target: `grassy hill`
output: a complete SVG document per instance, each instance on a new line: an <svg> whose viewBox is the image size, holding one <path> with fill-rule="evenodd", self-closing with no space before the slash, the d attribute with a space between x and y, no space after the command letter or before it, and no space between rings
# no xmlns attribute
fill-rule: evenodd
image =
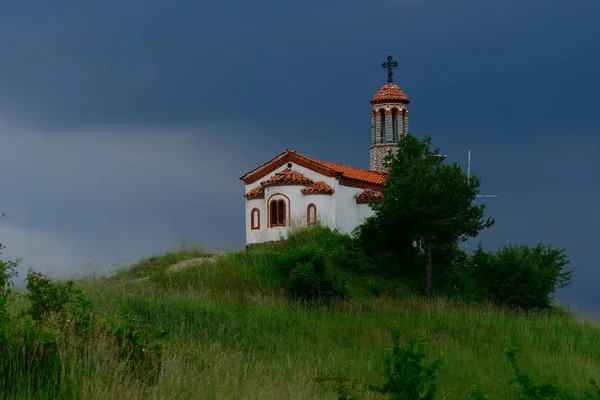
<svg viewBox="0 0 600 400"><path fill-rule="evenodd" d="M429 300L412 295L397 282L383 282L380 296L373 296L368 281L376 278L339 271L348 282L350 297L332 305L308 306L286 299L278 273L270 255L295 244L290 242L211 258L198 249L190 249L153 256L110 277L91 277L76 282L76 286L88 294L96 313L118 317L134 316L156 328L168 330L161 356L161 375L153 384L136 378L108 340L95 340L92 348L78 355L62 348L63 374L59 397L138 399L337 399L336 385L343 381L351 393L362 399L382 399L387 397L364 389L364 383L383 384L385 348L392 345L390 328L397 323L405 343L416 331L423 331L429 341L426 350L429 361L442 352L443 365L439 373L439 399L467 399L465 393L474 382L493 399L516 399L516 390L507 383L512 374L502 350L509 345L517 347L521 368L538 381L556 377L558 382L572 386L576 394L582 397L588 378L600 378L600 328L595 324L557 313L526 314L498 309L490 305L468 305L437 298ZM192 261L180 268L168 268L187 259ZM15 310L26 306L23 299L13 305Z"/></svg>

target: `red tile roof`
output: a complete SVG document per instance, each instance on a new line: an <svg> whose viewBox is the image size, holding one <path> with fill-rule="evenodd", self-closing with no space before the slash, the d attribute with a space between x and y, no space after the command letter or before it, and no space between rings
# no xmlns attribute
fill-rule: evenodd
<svg viewBox="0 0 600 400"><path fill-rule="evenodd" d="M319 182L315 182L312 184L301 190L305 195L314 194L332 194L334 193L334 189L333 189L328 185L324 182L320 181Z"/></svg>
<svg viewBox="0 0 600 400"><path fill-rule="evenodd" d="M356 202L359 204L366 204L376 202L381 202L384 198L383 194L379 191L375 191L370 189L365 189L364 191L357 195L356 196Z"/></svg>
<svg viewBox="0 0 600 400"><path fill-rule="evenodd" d="M294 150L289 148L269 161L245 174L240 178L247 185L254 183L268 174L289 163L296 164L302 166L325 176L338 179L340 184L348 186L364 188L369 188L379 190L388 175L382 172L366 170L331 162L314 159L306 156Z"/></svg>
<svg viewBox="0 0 600 400"><path fill-rule="evenodd" d="M305 186L309 185L314 182L300 173L292 170L288 168L274 175L266 181L261 182L262 187L274 186L291 185L300 185Z"/></svg>
<svg viewBox="0 0 600 400"><path fill-rule="evenodd" d="M400 102L406 104L410 103L410 101L402 90L398 85L391 83L387 83L380 88L376 93L372 99L371 104L383 103L392 102Z"/></svg>
<svg viewBox="0 0 600 400"><path fill-rule="evenodd" d="M253 199L259 199L264 198L264 188L260 186L255 188L244 194L244 195L248 200Z"/></svg>
<svg viewBox="0 0 600 400"><path fill-rule="evenodd" d="M349 179L361 181L379 185L383 184L387 175L384 173L376 171L365 170L354 167L348 166L341 164L326 161L311 159L311 160L336 171L344 177Z"/></svg>

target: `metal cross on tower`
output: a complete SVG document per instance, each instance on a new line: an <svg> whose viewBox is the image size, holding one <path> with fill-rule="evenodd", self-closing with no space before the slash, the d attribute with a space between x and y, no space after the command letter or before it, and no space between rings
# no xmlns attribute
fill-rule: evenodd
<svg viewBox="0 0 600 400"><path fill-rule="evenodd" d="M388 71L388 77L387 82L392 84L393 80L392 75L393 75L393 71L392 69L398 66L398 65L397 61L393 61L392 62L393 58L390 54L389 56L388 54L387 61L382 64L382 67L387 69Z"/></svg>
<svg viewBox="0 0 600 400"><path fill-rule="evenodd" d="M471 162L471 152L469 149L468 154L468 160L467 173L467 177L470 178ZM476 195L476 198L497 198L498 196L499 195L491 194L485 194L483 195ZM467 251L467 241L465 241L465 251ZM476 201L475 199L474 202Z"/></svg>

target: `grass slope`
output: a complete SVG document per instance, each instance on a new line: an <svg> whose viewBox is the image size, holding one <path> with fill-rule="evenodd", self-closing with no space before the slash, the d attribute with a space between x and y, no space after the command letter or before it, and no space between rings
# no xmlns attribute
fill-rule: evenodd
<svg viewBox="0 0 600 400"><path fill-rule="evenodd" d="M167 274L166 267L187 258L201 257L203 252L186 250L153 257L142 261L133 277L148 276L145 280L129 279L130 272L120 272L117 279L90 278L77 283L90 295L98 311L119 315L133 314L157 327L169 329L171 333L163 356L163 369L159 382L152 386L118 378L118 369L105 372L103 379L90 383L80 396L92 398L99 393L106 397L122 398L283 399L337 399L335 385L330 381L344 377L353 387L353 392L364 399L380 399L385 397L363 390L364 383L382 383L384 348L391 346L390 329L395 321L402 331L405 342L417 330L424 331L429 339L427 352L431 359L443 351L443 366L440 373L439 399L466 399L464 392L476 381L481 388L495 399L515 399L515 393L506 382L512 375L501 350L509 344L518 347L521 367L539 381L555 376L560 383L570 385L581 395L588 378L600 378L600 329L595 324L575 321L572 317L546 314L527 315L498 309L488 305L466 305L439 299L429 300L408 296L370 296L363 278L346 274L353 297L333 308L319 307L308 308L285 299L280 288L277 271L269 258L270 248L228 254L210 263L201 263Z"/></svg>

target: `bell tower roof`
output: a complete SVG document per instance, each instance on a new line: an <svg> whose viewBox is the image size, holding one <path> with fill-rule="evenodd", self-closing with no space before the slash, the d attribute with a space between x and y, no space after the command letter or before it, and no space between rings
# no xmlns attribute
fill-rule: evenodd
<svg viewBox="0 0 600 400"><path fill-rule="evenodd" d="M398 143L401 135L408 133L408 113L406 106L410 101L401 88L397 84L393 82L393 69L399 65L390 54L382 65L382 67L387 70L387 83L380 87L373 97L370 102L372 106L371 121L370 170L375 171L384 172L385 168L385 158L389 153L396 154L398 149Z"/></svg>
<svg viewBox="0 0 600 400"><path fill-rule="evenodd" d="M371 104L374 105L384 103L393 103L397 102L405 105L409 103L410 101L402 90L398 85L393 83L393 68L398 67L398 62L394 60L392 56L388 54L387 61L382 64L382 68L387 69L387 83L379 89L371 100Z"/></svg>
<svg viewBox="0 0 600 400"><path fill-rule="evenodd" d="M397 84L393 83L386 83L377 91L373 97L370 102L373 105L383 103L388 103L397 102L401 103L406 104L410 103L410 101L401 88Z"/></svg>

